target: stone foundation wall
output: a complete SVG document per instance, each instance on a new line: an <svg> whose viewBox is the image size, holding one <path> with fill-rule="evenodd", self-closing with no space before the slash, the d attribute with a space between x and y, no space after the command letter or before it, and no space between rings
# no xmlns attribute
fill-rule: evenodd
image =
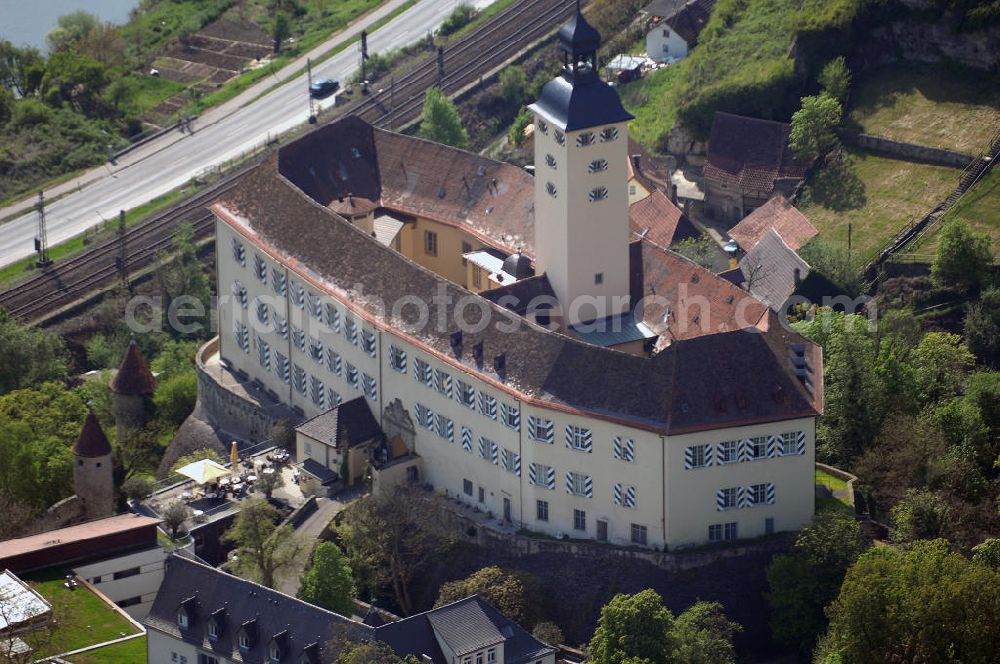
<svg viewBox="0 0 1000 664"><path fill-rule="evenodd" d="M83 501L78 495L72 495L52 505L40 516L22 536L44 532L65 527L83 519L85 511Z"/></svg>
<svg viewBox="0 0 1000 664"><path fill-rule="evenodd" d="M872 151L908 160L964 169L973 161L974 157L949 150L898 141L874 135L860 133L846 136L846 142L865 148Z"/></svg>

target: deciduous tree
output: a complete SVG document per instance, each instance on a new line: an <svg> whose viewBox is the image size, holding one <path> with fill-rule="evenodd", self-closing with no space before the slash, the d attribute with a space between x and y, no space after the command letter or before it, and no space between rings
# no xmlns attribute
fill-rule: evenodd
<svg viewBox="0 0 1000 664"><path fill-rule="evenodd" d="M537 622L545 602L540 580L532 574L518 570L509 570L494 566L482 568L465 579L446 583L441 587L435 606L441 606L464 598L477 593L513 622L529 629Z"/></svg>
<svg viewBox="0 0 1000 664"><path fill-rule="evenodd" d="M950 221L942 228L939 234L938 245L932 265L931 276L935 283L941 287L950 288L963 294L977 291L988 283L992 261L991 242L989 236L971 231L966 224L960 221Z"/></svg>
<svg viewBox="0 0 1000 664"><path fill-rule="evenodd" d="M439 88L431 88L426 91L420 132L423 137L434 142L461 148L467 147L468 142L468 134L463 125L457 109L452 101Z"/></svg>
<svg viewBox="0 0 1000 664"><path fill-rule="evenodd" d="M189 508L182 501L175 501L168 506L160 516L163 520L164 524L170 531L172 538L176 539L179 529L191 515Z"/></svg>
<svg viewBox="0 0 1000 664"><path fill-rule="evenodd" d="M841 105L835 98L825 94L803 97L801 101L801 108L793 114L791 131L789 137L789 145L798 157L809 162L823 156L836 147L839 142L835 131L840 123L842 111Z"/></svg>
<svg viewBox="0 0 1000 664"><path fill-rule="evenodd" d="M345 616L351 616L354 610L355 589L351 569L346 557L334 542L319 542L314 550L311 567L303 575L299 595L304 600Z"/></svg>
<svg viewBox="0 0 1000 664"><path fill-rule="evenodd" d="M958 335L944 332L928 332L911 354L910 362L914 369L916 381L923 403L934 404L949 399L957 395L975 363L975 358Z"/></svg>
<svg viewBox="0 0 1000 664"><path fill-rule="evenodd" d="M276 575L294 559L302 547L291 526L277 526L279 515L276 509L264 500L254 499L244 502L231 528L225 532L223 539L236 545L236 557L234 568L239 574L273 588L276 581Z"/></svg>
<svg viewBox="0 0 1000 664"><path fill-rule="evenodd" d="M851 80L851 74L844 57L840 56L828 62L822 70L818 78L819 83L825 93L843 105L846 101L849 92Z"/></svg>
<svg viewBox="0 0 1000 664"><path fill-rule="evenodd" d="M648 589L633 595L619 594L614 597L602 608L597 628L590 642L589 651L593 664L623 664L627 662L668 662L679 644L674 633L675 623L672 613L663 605L660 595L653 590Z"/></svg>
<svg viewBox="0 0 1000 664"><path fill-rule="evenodd" d="M949 520L947 504L938 496L929 491L917 489L909 489L904 496L891 510L891 526L890 530L893 541L900 543L907 543L919 540L937 539L944 536Z"/></svg>
<svg viewBox="0 0 1000 664"><path fill-rule="evenodd" d="M67 380L68 356L65 344L61 338L44 329L24 326L8 315L4 310L0 309L0 356L3 360L0 364L0 394L23 388L37 386L47 381L63 381Z"/></svg>

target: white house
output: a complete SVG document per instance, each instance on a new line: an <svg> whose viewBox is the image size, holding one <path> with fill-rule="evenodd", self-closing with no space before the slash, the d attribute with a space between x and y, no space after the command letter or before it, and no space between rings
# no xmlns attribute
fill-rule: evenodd
<svg viewBox="0 0 1000 664"><path fill-rule="evenodd" d="M650 17L647 25L646 48L648 57L659 62L672 62L686 57L697 42L699 34L707 22L715 5L715 0L655 0L643 10Z"/></svg>
<svg viewBox="0 0 1000 664"><path fill-rule="evenodd" d="M776 315L745 291L649 239L629 233L628 112L596 72L599 34L578 14L558 33L565 67L530 107L535 117L535 177L513 166L442 145L373 128L356 117L343 118L279 149L215 205L217 256L221 360L234 372L241 372L309 419L340 403L363 396L392 446L404 445L417 461L408 476L530 531L650 548L681 547L801 528L813 516L815 419L822 409L822 361L819 347L781 325ZM513 259L499 284L482 291L470 266L480 249ZM391 240L380 237L373 223L390 212L398 223Z"/></svg>

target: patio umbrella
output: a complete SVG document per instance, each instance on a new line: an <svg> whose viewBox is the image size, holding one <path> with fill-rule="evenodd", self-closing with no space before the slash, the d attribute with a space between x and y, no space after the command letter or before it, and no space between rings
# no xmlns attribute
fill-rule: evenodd
<svg viewBox="0 0 1000 664"><path fill-rule="evenodd" d="M231 463L230 470L233 475L238 474L239 459L238 446L236 441L234 440L231 445L230 458Z"/></svg>
<svg viewBox="0 0 1000 664"><path fill-rule="evenodd" d="M204 484L230 473L229 469L210 459L204 459L189 464L179 469L177 472L192 479L199 484Z"/></svg>

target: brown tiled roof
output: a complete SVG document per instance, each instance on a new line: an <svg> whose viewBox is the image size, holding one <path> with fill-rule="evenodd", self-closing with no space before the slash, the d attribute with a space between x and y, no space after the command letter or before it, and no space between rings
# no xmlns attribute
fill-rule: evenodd
<svg viewBox="0 0 1000 664"><path fill-rule="evenodd" d="M670 170L662 160L653 156L640 144L629 136L628 143L629 156L627 164L627 172L629 178L635 177L644 188L651 192L656 189L669 193L671 187ZM633 160L637 155L639 159L639 167L635 168Z"/></svg>
<svg viewBox="0 0 1000 664"><path fill-rule="evenodd" d="M87 415L80 434L73 448L73 453L78 456L89 458L100 457L110 454L112 450L107 438L92 410Z"/></svg>
<svg viewBox="0 0 1000 664"><path fill-rule="evenodd" d="M512 251L519 249L533 257L533 177L523 169L451 147L376 129L359 118L350 116L319 128L281 149L279 159L280 173L314 200L339 214L353 216L378 206L459 226L493 245Z"/></svg>
<svg viewBox="0 0 1000 664"><path fill-rule="evenodd" d="M643 10L652 16L660 17L679 35L691 46L695 44L700 33L707 23L715 4L715 0L655 0Z"/></svg>
<svg viewBox="0 0 1000 664"><path fill-rule="evenodd" d="M738 186L745 191L773 191L775 179L804 177L808 164L796 160L788 146L789 124L720 112L716 112L714 118L709 140L704 171L704 178L731 186Z"/></svg>
<svg viewBox="0 0 1000 664"><path fill-rule="evenodd" d="M147 396L152 395L156 387L156 382L137 344L133 338L119 368L110 385L112 391L121 395Z"/></svg>
<svg viewBox="0 0 1000 664"><path fill-rule="evenodd" d="M541 328L490 302L485 309L497 322L477 332L464 331L463 355L457 358L451 349L450 334L457 331L455 307L468 292L386 247L308 197L276 172L279 156L273 156L247 174L212 210L265 251L279 256L315 287L335 293L367 320L408 336L411 342L441 359L525 400L658 431L682 431L746 421L766 421L813 415L816 410L794 378L775 361L764 358L768 348L757 331L708 335L720 339L702 344L692 332L649 359L594 346ZM697 382L710 392L724 392L737 382L748 390L762 382L783 382L790 397L782 402L757 399L752 409L719 414L679 405L674 386ZM421 321L415 307L394 307L390 304L415 296L431 303L440 292L448 297L441 320L448 321L444 330L429 325L409 333ZM702 356L706 352L725 354L734 369L727 372L704 372L698 365L721 361ZM506 355L506 381L502 381L491 370L493 357ZM482 342L485 360L483 370L472 365L471 348ZM476 327L479 313L468 307L462 310L469 327ZM666 279L669 255L658 268ZM659 255L668 253L644 242ZM365 286L363 292L351 290L358 284Z"/></svg>
<svg viewBox="0 0 1000 664"><path fill-rule="evenodd" d="M780 192L748 215L728 231L729 236L736 241L744 251L751 251L769 230L774 230L793 251L797 250L818 233L807 217L791 204Z"/></svg>
<svg viewBox="0 0 1000 664"><path fill-rule="evenodd" d="M700 233L681 211L662 191L655 190L651 195L631 205L629 209L630 230L636 236L644 236L648 241L667 249L672 243L691 237L698 237Z"/></svg>

